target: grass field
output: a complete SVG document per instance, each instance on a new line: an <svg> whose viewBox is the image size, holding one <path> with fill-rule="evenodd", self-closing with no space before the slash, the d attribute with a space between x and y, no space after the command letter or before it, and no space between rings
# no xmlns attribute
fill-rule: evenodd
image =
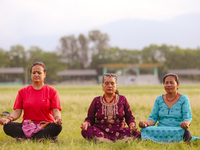
<svg viewBox="0 0 200 150"><path fill-rule="evenodd" d="M111 144L107 143L101 143L89 142L81 136L81 131L80 126L86 117L88 108L90 104L94 97L104 94L100 85L96 86L54 86L57 90L59 94L61 101L62 109L63 129L59 136L59 143L52 143L49 141L45 141L44 143L30 142L26 141L22 142L17 142L12 138L6 135L3 131L2 127L0 127L0 149L6 149L10 150L15 149L26 149L24 150L33 149L60 149L67 149L74 150L85 149L104 150L135 149L148 150L161 149L174 150L181 149L186 150L193 149L200 150L200 141L196 141L189 143L183 143L161 144L156 143L149 141L130 141L126 143L119 141ZM136 119L137 127L140 120L146 120L152 109L155 99L159 95L164 94L165 92L162 85L160 86L118 86L118 89L121 95L125 95L131 107L133 114ZM200 137L200 85L192 85L188 86L179 86L179 93L185 94L189 97L192 109L193 120L191 126L189 128L193 136ZM0 113L4 111L12 112L13 105L18 91L23 86L16 86L12 87L2 86L0 89ZM21 118L16 121L20 123ZM141 129L138 127L139 131Z"/></svg>

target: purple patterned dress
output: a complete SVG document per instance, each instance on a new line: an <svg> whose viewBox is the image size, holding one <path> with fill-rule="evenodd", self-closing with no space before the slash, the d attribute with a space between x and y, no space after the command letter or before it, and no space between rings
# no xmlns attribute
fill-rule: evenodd
<svg viewBox="0 0 200 150"><path fill-rule="evenodd" d="M114 103L113 104L109 104L104 101L103 96L95 97L90 106L88 112L88 117L84 120L88 122L92 125L87 128L87 132L82 130L82 133L83 137L89 140L96 138L94 139L103 138L108 139L113 141L118 139L135 138L141 138L141 133L138 131L133 132L135 133L131 133L129 127L124 127L124 123L123 121L125 117L125 120L128 125L133 122L134 123L135 123L135 119L132 114L132 112L129 105L127 100L126 100L125 96L120 95L116 95L116 98Z"/></svg>

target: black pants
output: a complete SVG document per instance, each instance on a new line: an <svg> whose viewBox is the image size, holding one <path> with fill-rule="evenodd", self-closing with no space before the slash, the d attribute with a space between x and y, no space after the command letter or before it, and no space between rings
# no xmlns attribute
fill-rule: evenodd
<svg viewBox="0 0 200 150"><path fill-rule="evenodd" d="M185 142L189 142L191 140L192 136L189 130L187 129L185 129L184 135L183 138L184 143Z"/></svg>
<svg viewBox="0 0 200 150"><path fill-rule="evenodd" d="M58 136L58 135L61 131L62 130L62 126L61 125L57 125L54 123L50 123L48 126L36 133L30 138L32 139L49 138L51 138L57 136ZM26 137L22 129L22 123L11 122L7 124L3 127L5 133L10 136L14 138L26 138Z"/></svg>

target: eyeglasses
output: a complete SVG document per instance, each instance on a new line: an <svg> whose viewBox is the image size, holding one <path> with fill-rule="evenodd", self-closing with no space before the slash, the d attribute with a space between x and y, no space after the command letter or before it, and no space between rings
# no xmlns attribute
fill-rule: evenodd
<svg viewBox="0 0 200 150"><path fill-rule="evenodd" d="M118 76L116 74L110 73L104 73L103 76L103 80L104 78L104 77L111 76L115 78L117 81Z"/></svg>

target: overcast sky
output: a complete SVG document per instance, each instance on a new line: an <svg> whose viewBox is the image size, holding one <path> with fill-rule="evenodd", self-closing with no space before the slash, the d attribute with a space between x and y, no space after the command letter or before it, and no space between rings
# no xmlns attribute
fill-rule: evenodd
<svg viewBox="0 0 200 150"><path fill-rule="evenodd" d="M168 20L180 15L191 13L200 13L200 0L0 0L0 48L8 49L13 45L17 44L23 38L32 36L55 35L66 35L66 33L72 33L76 31L80 31L89 30L94 27L106 24L115 21L125 19L135 19L152 20L163 21Z"/></svg>

